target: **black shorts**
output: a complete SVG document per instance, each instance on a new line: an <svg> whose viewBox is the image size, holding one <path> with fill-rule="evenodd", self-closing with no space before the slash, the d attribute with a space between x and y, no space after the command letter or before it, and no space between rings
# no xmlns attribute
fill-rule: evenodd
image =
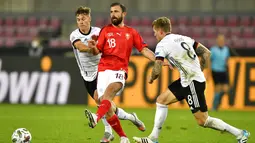
<svg viewBox="0 0 255 143"><path fill-rule="evenodd" d="M94 100L94 93L97 88L97 78L92 81L86 81L83 79L85 86L87 90L87 91Z"/></svg>
<svg viewBox="0 0 255 143"><path fill-rule="evenodd" d="M188 104L192 113L196 113L197 111L206 112L208 111L207 107L204 93L205 89L205 82L200 82L193 80L190 85L186 87L182 87L180 78L168 86L169 90L174 94L176 98L180 101L184 99L186 99L186 101Z"/></svg>
<svg viewBox="0 0 255 143"><path fill-rule="evenodd" d="M228 84L228 76L227 72L218 72L212 71L212 76L215 84Z"/></svg>

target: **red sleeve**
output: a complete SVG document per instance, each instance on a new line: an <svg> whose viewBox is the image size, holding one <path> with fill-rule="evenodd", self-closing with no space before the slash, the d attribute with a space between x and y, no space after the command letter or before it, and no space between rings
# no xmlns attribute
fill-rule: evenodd
<svg viewBox="0 0 255 143"><path fill-rule="evenodd" d="M136 30L133 30L134 41L134 45L139 52L141 52L143 48L148 46L144 41L140 35Z"/></svg>
<svg viewBox="0 0 255 143"><path fill-rule="evenodd" d="M97 41L98 41L97 46L98 50L101 51L102 51L105 44L105 40L106 42L105 38L106 28L107 27L102 28L99 34Z"/></svg>

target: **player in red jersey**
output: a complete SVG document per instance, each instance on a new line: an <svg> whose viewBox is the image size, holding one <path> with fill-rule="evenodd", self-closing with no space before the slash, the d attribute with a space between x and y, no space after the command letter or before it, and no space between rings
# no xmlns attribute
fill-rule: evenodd
<svg viewBox="0 0 255 143"><path fill-rule="evenodd" d="M88 118L90 127L94 128L100 119L106 114L107 121L121 138L121 143L129 143L129 141L121 126L118 118L115 114L116 107L113 102L113 98L121 93L124 87L126 78L127 78L129 58L130 57L133 46L146 57L154 62L155 57L153 52L147 48L147 44L144 42L142 38L136 30L128 26L124 25L124 18L126 15L126 7L119 3L113 3L110 8L111 24L104 27L101 31L99 35L97 43L94 41L89 41L89 48L97 48L102 54L98 67L98 82L97 86L98 92L98 97L100 101L100 104L96 114L92 113L88 110L85 110L86 117Z"/></svg>

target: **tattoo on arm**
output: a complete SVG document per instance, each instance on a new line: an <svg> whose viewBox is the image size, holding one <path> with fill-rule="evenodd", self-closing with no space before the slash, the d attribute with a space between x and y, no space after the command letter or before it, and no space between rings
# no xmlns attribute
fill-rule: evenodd
<svg viewBox="0 0 255 143"><path fill-rule="evenodd" d="M156 60L152 71L151 77L153 80L157 79L161 72L162 67L163 63L164 62L160 60Z"/></svg>
<svg viewBox="0 0 255 143"><path fill-rule="evenodd" d="M198 56L201 57L200 62L201 70L202 70L208 66L208 61L210 56L210 52L206 47L201 44L198 44L198 45L195 51Z"/></svg>

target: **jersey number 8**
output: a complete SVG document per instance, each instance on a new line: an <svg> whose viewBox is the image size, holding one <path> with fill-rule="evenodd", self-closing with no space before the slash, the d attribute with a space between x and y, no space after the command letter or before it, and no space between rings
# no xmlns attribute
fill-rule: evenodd
<svg viewBox="0 0 255 143"><path fill-rule="evenodd" d="M196 56L196 54L192 52L190 47L187 43L183 42L181 44L182 48L186 50L188 55L191 59L195 60Z"/></svg>

